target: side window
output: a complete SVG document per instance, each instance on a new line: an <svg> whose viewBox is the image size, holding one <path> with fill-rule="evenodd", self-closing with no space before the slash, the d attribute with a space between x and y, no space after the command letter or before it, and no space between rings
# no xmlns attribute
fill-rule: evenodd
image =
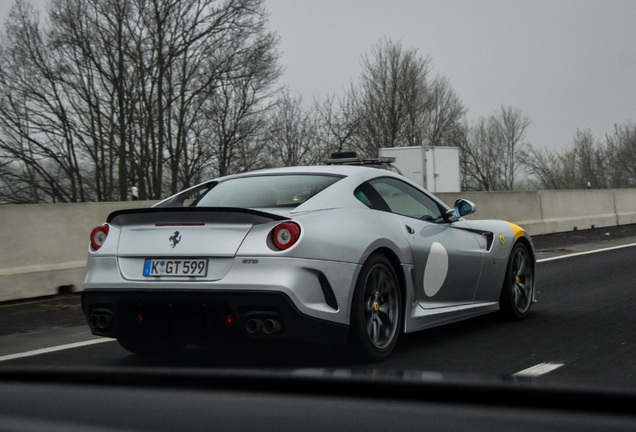
<svg viewBox="0 0 636 432"><path fill-rule="evenodd" d="M436 202L422 192L406 183L399 180L387 177L373 180L369 182L370 186L381 198L391 212L402 215L432 222L441 222L445 220L442 211Z"/></svg>
<svg viewBox="0 0 636 432"><path fill-rule="evenodd" d="M358 187L354 192L354 196L361 202L371 209L390 212L390 209L386 203L378 193L371 185L369 182L365 182Z"/></svg>

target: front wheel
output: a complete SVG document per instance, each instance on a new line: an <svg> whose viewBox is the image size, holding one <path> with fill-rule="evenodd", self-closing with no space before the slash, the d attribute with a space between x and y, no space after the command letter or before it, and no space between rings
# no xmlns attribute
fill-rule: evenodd
<svg viewBox="0 0 636 432"><path fill-rule="evenodd" d="M391 353L396 345L403 319L401 293L395 272L391 264L383 254L376 254L371 256L363 266L357 281L352 304L351 315L350 344L359 358L366 361L378 361L386 359Z"/></svg>
<svg viewBox="0 0 636 432"><path fill-rule="evenodd" d="M522 243L517 243L513 248L510 256L500 299L500 308L503 314L509 318L518 319L525 318L528 314L532 303L534 282L532 260L527 247Z"/></svg>

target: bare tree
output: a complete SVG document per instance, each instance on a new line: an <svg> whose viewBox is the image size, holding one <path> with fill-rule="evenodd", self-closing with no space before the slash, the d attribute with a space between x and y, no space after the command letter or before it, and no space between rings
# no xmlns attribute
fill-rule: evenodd
<svg viewBox="0 0 636 432"><path fill-rule="evenodd" d="M384 39L362 56L362 74L358 85L352 85L346 96L340 101L338 115L334 116L334 100L328 101L320 110L329 134L330 147L355 149L366 156L377 156L379 148L386 147L427 145L432 146L444 145L457 146L464 138L465 130L462 126L465 112L462 102L454 92L448 80L441 76L430 79L431 59L418 54L417 49L405 49L401 44Z"/></svg>
<svg viewBox="0 0 636 432"><path fill-rule="evenodd" d="M317 121L317 131L320 141L320 147L323 153L320 159L321 161L327 158L332 152L340 152L351 148L355 148L354 139L359 128L360 118L356 113L350 98L344 97L336 101L336 97L328 97L323 103L315 101L313 109L316 113Z"/></svg>
<svg viewBox="0 0 636 432"><path fill-rule="evenodd" d="M461 147L460 158L460 166L463 190L484 190L489 191L501 189L502 165L502 158L499 150L493 143L490 136L489 119L482 118L474 125L470 129L465 141Z"/></svg>
<svg viewBox="0 0 636 432"><path fill-rule="evenodd" d="M278 66L278 55L275 49L277 38L273 33L265 32L264 11L259 7L256 11L256 15L249 17L249 22L238 30L238 34L228 41L224 48L228 61L228 67L220 73L221 79L208 88L209 92L202 107L203 116L210 126L210 149L214 160L215 174L221 176L246 170L246 165L239 155L245 153L240 146L252 146L258 142L257 137L263 130L266 124L266 115L272 105L272 100L276 90L274 85L282 72Z"/></svg>
<svg viewBox="0 0 636 432"><path fill-rule="evenodd" d="M25 182L30 181L38 183L31 197L58 202L83 201L86 197L85 172L81 158L77 155L76 121L69 109L69 101L65 89L65 83L57 78L64 72L63 65L47 43L46 35L39 26L39 16L32 6L22 1L17 1L10 14L7 24L0 62L0 149L3 157L17 160L21 163L5 165L4 169L15 170L11 175Z"/></svg>
<svg viewBox="0 0 636 432"><path fill-rule="evenodd" d="M262 0L51 0L47 30L41 30L36 12L25 0L17 0L0 48L3 54L0 60L0 151L1 177L32 185L21 190L25 200L72 201L126 199L130 185L138 185L141 198L156 198L190 185L204 174L228 173L241 169L246 148L263 144L254 137L263 129L265 114L279 73L276 37L266 29L267 19Z"/></svg>
<svg viewBox="0 0 636 432"><path fill-rule="evenodd" d="M565 175L566 171L567 162L562 155L547 149L539 150L530 145L521 156L521 160L529 174L534 177L533 181L539 189L568 189L568 182Z"/></svg>
<svg viewBox="0 0 636 432"><path fill-rule="evenodd" d="M64 90L68 103L68 111L77 125L74 135L78 145L77 153L89 170L92 181L87 182L93 200L127 199L127 152L132 145L129 141L130 120L126 114L130 110L129 81L129 69L127 65L128 45L132 35L126 24L135 18L131 0L106 0L102 2L94 2L86 0L52 0L49 9L49 27L47 37L50 48L60 63L60 73L55 79L64 85Z"/></svg>
<svg viewBox="0 0 636 432"><path fill-rule="evenodd" d="M461 159L464 187L468 189L487 190L514 190L520 167L517 162L527 145L523 141L527 129L530 124L529 118L523 115L521 110L511 107L501 107L500 111L487 118L480 119L472 128L462 147L462 155Z"/></svg>
<svg viewBox="0 0 636 432"><path fill-rule="evenodd" d="M605 147L597 151L597 159L603 162L604 171L607 175L607 186L617 188L632 188L636 187L636 124L624 124L620 125L616 125L612 134L606 136L606 143Z"/></svg>
<svg viewBox="0 0 636 432"><path fill-rule="evenodd" d="M357 146L365 155L377 155L378 148L385 147L420 145L424 135L420 131L430 105L428 76L431 62L430 58L419 56L416 49L406 49L399 43L395 43L387 39L379 43L372 49L370 54L363 55L362 64L362 74L358 88L352 88L349 94L356 111L358 118L356 134Z"/></svg>
<svg viewBox="0 0 636 432"><path fill-rule="evenodd" d="M459 146L464 140L467 132L464 123L464 119L466 110L458 95L454 92L448 79L440 76L435 79L430 86L429 91L429 108L426 113L423 128L425 135L423 139L418 139L411 141L416 143L421 142L429 146Z"/></svg>
<svg viewBox="0 0 636 432"><path fill-rule="evenodd" d="M321 141L317 131L317 121L313 111L304 109L301 95L294 98L289 93L285 92L279 99L271 113L265 136L266 144L265 151L271 159L271 165L278 166L312 165L320 162L324 155L321 148Z"/></svg>
<svg viewBox="0 0 636 432"><path fill-rule="evenodd" d="M602 164L599 145L594 139L589 131L577 130L571 145L560 152L546 150L540 151L528 146L521 158L522 162L538 187L545 189L569 189L600 188L604 187L605 182Z"/></svg>
<svg viewBox="0 0 636 432"><path fill-rule="evenodd" d="M607 134L604 140L596 140L589 130L578 130L573 138L571 145L561 151L540 151L530 147L523 157L523 162L529 173L533 177L537 187L548 189L599 188L609 188L636 187L636 126L628 124L615 125L613 134Z"/></svg>
<svg viewBox="0 0 636 432"><path fill-rule="evenodd" d="M573 146L575 164L577 175L575 186L585 188L603 188L606 186L605 177L605 168L600 153L600 146L597 145L594 138L589 130L583 131L578 130L575 136Z"/></svg>

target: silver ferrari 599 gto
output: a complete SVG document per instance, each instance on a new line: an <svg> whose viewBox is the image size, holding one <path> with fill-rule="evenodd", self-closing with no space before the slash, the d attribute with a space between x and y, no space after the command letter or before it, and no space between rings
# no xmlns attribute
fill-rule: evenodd
<svg viewBox="0 0 636 432"><path fill-rule="evenodd" d="M476 210L471 202L459 199L452 209L401 175L377 168L348 166L322 166L272 169L214 179L178 193L150 208L117 211L91 233L87 273L82 296L83 310L93 334L116 338L125 349L141 355L163 355L183 349L187 344L208 344L231 335L340 344L346 344L363 360L382 360L391 354L399 335L496 311L517 320L526 317L534 300L535 253L530 237L517 225L497 220L470 221L462 219Z"/></svg>

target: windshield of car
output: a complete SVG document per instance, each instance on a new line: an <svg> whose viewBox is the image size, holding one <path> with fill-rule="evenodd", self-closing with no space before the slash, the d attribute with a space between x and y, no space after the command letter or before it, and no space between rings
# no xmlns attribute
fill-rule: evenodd
<svg viewBox="0 0 636 432"><path fill-rule="evenodd" d="M341 178L340 176L328 175L298 174L296 175L269 175L242 177L231 179L221 182L211 189L195 203L195 207L229 207L252 208L295 207L303 203Z"/></svg>

